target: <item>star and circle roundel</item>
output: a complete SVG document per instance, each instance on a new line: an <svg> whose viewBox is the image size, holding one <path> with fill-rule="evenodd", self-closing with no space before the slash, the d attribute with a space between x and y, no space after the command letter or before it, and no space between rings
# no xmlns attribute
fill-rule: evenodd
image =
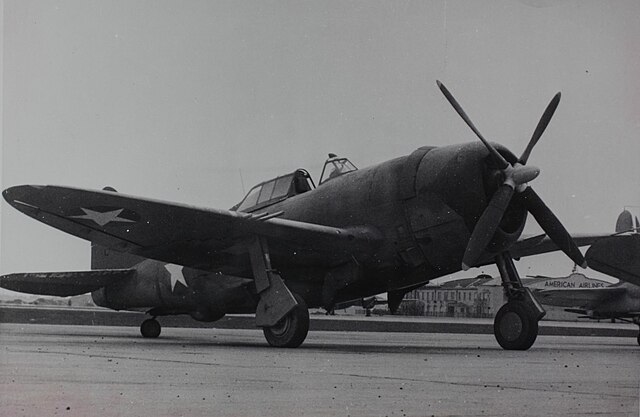
<svg viewBox="0 0 640 417"><path fill-rule="evenodd" d="M116 224L120 224L124 225L138 222L140 220L140 216L133 211L125 208L112 206L95 206L91 207L80 207L67 215L68 218L72 219L83 220L101 227Z"/></svg>

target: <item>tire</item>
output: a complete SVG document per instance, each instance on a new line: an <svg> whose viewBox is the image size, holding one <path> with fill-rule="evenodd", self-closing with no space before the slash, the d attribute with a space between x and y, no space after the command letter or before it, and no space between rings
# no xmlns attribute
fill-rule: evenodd
<svg viewBox="0 0 640 417"><path fill-rule="evenodd" d="M308 308L304 300L298 294L293 294L298 304L290 313L273 327L264 327L263 330L264 335L270 346L277 347L294 348L300 346L307 336L309 328L309 315Z"/></svg>
<svg viewBox="0 0 640 417"><path fill-rule="evenodd" d="M637 337L637 341L638 345L640 345L640 331Z"/></svg>
<svg viewBox="0 0 640 417"><path fill-rule="evenodd" d="M141 324L140 329L141 334L145 338L156 338L160 335L161 331L161 326L159 322L155 319L147 319Z"/></svg>
<svg viewBox="0 0 640 417"><path fill-rule="evenodd" d="M494 334L497 341L502 348L506 350L526 350L530 348L536 340L538 333L538 321L528 305L522 302L515 301L511 301L501 307L496 316L494 322Z"/></svg>

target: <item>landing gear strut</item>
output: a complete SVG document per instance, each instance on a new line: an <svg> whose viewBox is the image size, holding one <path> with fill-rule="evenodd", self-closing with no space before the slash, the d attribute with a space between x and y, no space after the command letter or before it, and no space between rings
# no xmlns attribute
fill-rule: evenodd
<svg viewBox="0 0 640 417"><path fill-rule="evenodd" d="M143 322L140 327L140 332L144 338L156 338L160 335L161 331L161 326L159 322L155 318L148 319Z"/></svg>
<svg viewBox="0 0 640 417"><path fill-rule="evenodd" d="M494 321L494 334L499 345L507 350L527 350L532 346L538 336L538 322L546 313L528 289L523 286L512 259L506 251L496 256L496 263L500 272L506 297L509 301L499 309Z"/></svg>
<svg viewBox="0 0 640 417"><path fill-rule="evenodd" d="M307 305L300 296L291 292L280 276L279 272L272 268L266 239L257 236L248 246L256 289L259 299L256 311L256 326L262 327L267 342L273 347L297 347L303 342L307 335L309 327L309 315Z"/></svg>

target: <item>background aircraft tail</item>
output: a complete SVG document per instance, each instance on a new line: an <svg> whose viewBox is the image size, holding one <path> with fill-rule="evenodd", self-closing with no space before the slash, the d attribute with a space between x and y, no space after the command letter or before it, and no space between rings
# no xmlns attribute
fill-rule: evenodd
<svg viewBox="0 0 640 417"><path fill-rule="evenodd" d="M633 216L629 211L625 209L618 217L615 228L615 233L620 233L628 231L633 229L634 225L633 224Z"/></svg>
<svg viewBox="0 0 640 417"><path fill-rule="evenodd" d="M633 231L640 232L640 221L637 216L634 217L629 211L625 209L619 216L616 223L616 233L621 233Z"/></svg>

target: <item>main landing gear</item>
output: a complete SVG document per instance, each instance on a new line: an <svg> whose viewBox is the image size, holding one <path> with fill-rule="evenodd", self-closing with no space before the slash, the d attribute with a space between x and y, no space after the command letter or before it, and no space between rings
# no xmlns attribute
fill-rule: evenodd
<svg viewBox="0 0 640 417"><path fill-rule="evenodd" d="M533 345L537 337L538 331L538 322L535 318L534 314L525 302L515 300L508 302L499 309L494 321L494 334L500 346L507 350L526 350Z"/></svg>
<svg viewBox="0 0 640 417"><path fill-rule="evenodd" d="M276 270L272 269L267 242L264 238L256 237L248 246L256 290L259 300L256 310L256 325L263 328L263 332L267 341L271 346L292 348L300 346L306 338L309 328L309 315L307 306L303 298L289 290Z"/></svg>
<svg viewBox="0 0 640 417"><path fill-rule="evenodd" d="M309 328L309 314L307 306L303 299L299 295L294 294L295 299L298 303L296 307L290 312L274 326L268 327L263 327L263 333L269 345L276 347L283 347L294 348L300 346L306 338Z"/></svg>
<svg viewBox="0 0 640 417"><path fill-rule="evenodd" d="M161 326L159 322L154 318L144 320L140 327L140 332L144 338L156 338L160 335L161 331Z"/></svg>
<svg viewBox="0 0 640 417"><path fill-rule="evenodd" d="M502 306L496 315L494 322L494 335L500 346L507 350L527 350L532 346L538 336L538 322L546 313L528 289L523 286L512 259L508 253L504 252L496 256L496 261L503 283L504 290L508 300L506 304Z"/></svg>

